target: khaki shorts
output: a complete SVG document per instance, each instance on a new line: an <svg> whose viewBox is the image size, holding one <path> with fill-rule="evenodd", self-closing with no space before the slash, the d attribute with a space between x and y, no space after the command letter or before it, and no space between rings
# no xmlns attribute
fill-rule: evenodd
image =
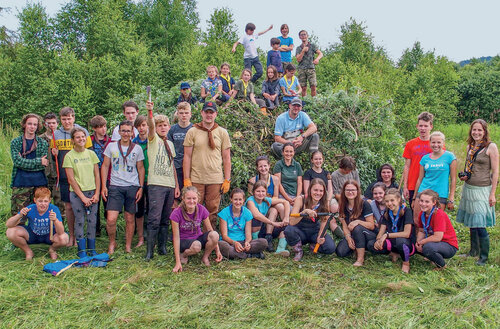
<svg viewBox="0 0 500 329"><path fill-rule="evenodd" d="M316 74L315 69L298 69L297 72L297 76L299 80L301 87L306 87L309 80L309 86L316 86L317 84Z"/></svg>

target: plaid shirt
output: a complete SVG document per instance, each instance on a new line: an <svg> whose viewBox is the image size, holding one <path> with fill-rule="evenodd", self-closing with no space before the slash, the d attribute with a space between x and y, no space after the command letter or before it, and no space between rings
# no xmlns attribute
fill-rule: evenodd
<svg viewBox="0 0 500 329"><path fill-rule="evenodd" d="M36 152L36 159L29 159L21 157L22 149L22 135L12 140L11 145L11 156L13 163L11 187L13 183L18 169L19 168L26 171L45 171L45 167L41 163L41 158L44 156L48 156L48 143L43 139L37 136L36 139L37 143Z"/></svg>

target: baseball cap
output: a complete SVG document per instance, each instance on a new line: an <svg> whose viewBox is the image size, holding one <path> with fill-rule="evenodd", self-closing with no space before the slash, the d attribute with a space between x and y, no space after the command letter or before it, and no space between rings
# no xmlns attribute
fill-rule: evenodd
<svg viewBox="0 0 500 329"><path fill-rule="evenodd" d="M189 89L191 88L188 82L182 82L180 86L181 91L183 89Z"/></svg>
<svg viewBox="0 0 500 329"><path fill-rule="evenodd" d="M203 107L202 110L203 111L211 110L215 112L217 112L217 107L215 103L211 102L206 102Z"/></svg>
<svg viewBox="0 0 500 329"><path fill-rule="evenodd" d="M298 98L294 98L291 102L290 104L293 105L298 105L302 106L302 101Z"/></svg>

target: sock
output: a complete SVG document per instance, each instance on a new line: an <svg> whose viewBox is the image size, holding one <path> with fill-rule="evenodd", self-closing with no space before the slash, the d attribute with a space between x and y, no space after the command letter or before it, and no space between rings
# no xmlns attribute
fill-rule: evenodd
<svg viewBox="0 0 500 329"><path fill-rule="evenodd" d="M344 233L340 226L336 226L338 227L334 230L333 235L341 239L345 238L344 237Z"/></svg>
<svg viewBox="0 0 500 329"><path fill-rule="evenodd" d="M276 253L278 253L282 251L286 250L287 243L285 238L279 238L279 241L277 249L276 248Z"/></svg>
<svg viewBox="0 0 500 329"><path fill-rule="evenodd" d="M252 235L252 240L254 240L258 239L258 236L259 232L253 232Z"/></svg>

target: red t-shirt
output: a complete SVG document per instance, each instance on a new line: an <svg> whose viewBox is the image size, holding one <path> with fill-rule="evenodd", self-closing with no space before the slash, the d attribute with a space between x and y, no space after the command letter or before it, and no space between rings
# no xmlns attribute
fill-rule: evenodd
<svg viewBox="0 0 500 329"><path fill-rule="evenodd" d="M415 190L415 186L419 176L420 166L420 161L423 156L432 152L429 140L424 141L417 137L407 142L404 149L403 156L406 159L410 159L410 166L408 174L408 182L407 184L408 190Z"/></svg>
<svg viewBox="0 0 500 329"><path fill-rule="evenodd" d="M441 241L446 242L452 246L458 249L458 243L456 234L451 222L447 214L441 209L437 209L433 215L430 222L430 226L434 232L445 232ZM420 212L418 219L418 227L423 229L422 219L421 221L422 212Z"/></svg>

